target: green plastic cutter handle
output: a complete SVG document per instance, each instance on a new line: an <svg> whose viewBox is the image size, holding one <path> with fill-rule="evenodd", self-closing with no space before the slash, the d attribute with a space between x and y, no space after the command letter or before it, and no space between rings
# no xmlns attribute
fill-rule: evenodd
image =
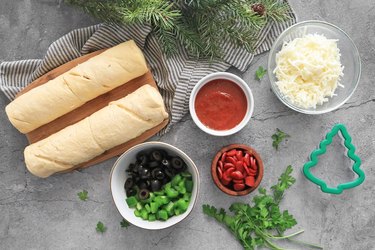
<svg viewBox="0 0 375 250"><path fill-rule="evenodd" d="M313 151L310 156L310 161L303 165L303 172L307 179L321 187L322 192L334 194L338 194L342 193L344 189L348 189L353 188L359 185L364 182L365 178L365 174L360 167L361 163L361 159L355 154L355 146L351 143L352 139L346 129L345 125L341 124L336 124L332 129L320 143L319 148ZM327 183L313 175L310 171L310 169L318 164L318 156L326 153L327 146L331 144L334 136L338 134L340 131L344 139L344 145L348 150L347 155L354 163L352 169L358 176L358 178L350 182L340 184L336 187L328 187Z"/></svg>

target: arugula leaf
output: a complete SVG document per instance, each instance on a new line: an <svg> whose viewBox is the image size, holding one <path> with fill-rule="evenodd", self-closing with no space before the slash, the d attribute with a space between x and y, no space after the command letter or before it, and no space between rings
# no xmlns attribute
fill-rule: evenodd
<svg viewBox="0 0 375 250"><path fill-rule="evenodd" d="M258 66L260 67L256 70L256 79L259 81L263 78L267 71L267 70L262 67L263 66Z"/></svg>
<svg viewBox="0 0 375 250"><path fill-rule="evenodd" d="M283 211L280 210L279 204L284 195L284 191L290 187L295 183L295 178L291 175L293 170L292 166L288 166L278 179L277 184L271 187L273 194L270 196L264 188L258 188L259 195L254 196L251 204L236 202L229 207L229 211L234 215L228 215L224 209L219 210L213 206L207 205L203 205L203 213L210 217L215 218L219 223L224 224L239 241L246 250L252 250L258 247L267 247L271 249L282 249L272 241L283 239L287 239L303 232L303 230L297 232L283 237L283 233L297 224L297 222L291 214L287 210ZM299 243L320 248L322 247L313 244L302 242ZM271 235L275 232L279 232L277 236Z"/></svg>
<svg viewBox="0 0 375 250"><path fill-rule="evenodd" d="M78 193L77 194L80 200L85 201L88 199L88 191L84 190Z"/></svg>
<svg viewBox="0 0 375 250"><path fill-rule="evenodd" d="M124 219L120 222L120 224L122 228L126 228L127 229L130 225L130 223Z"/></svg>
<svg viewBox="0 0 375 250"><path fill-rule="evenodd" d="M97 232L104 233L107 229L101 221L100 220L97 224L96 229Z"/></svg>
<svg viewBox="0 0 375 250"><path fill-rule="evenodd" d="M272 147L273 146L277 151L279 144L286 138L291 136L289 135L277 128L277 130L275 134L273 134L271 138L273 139Z"/></svg>

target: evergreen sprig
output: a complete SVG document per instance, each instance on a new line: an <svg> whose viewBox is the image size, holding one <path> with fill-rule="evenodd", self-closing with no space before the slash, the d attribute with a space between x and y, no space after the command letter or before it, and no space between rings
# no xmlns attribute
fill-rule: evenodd
<svg viewBox="0 0 375 250"><path fill-rule="evenodd" d="M288 19L288 6L280 1L276 0L150 0L146 1L142 0L65 0L70 4L78 6L82 8L88 13L106 22L125 24L143 23L151 25L153 31L156 35L163 51L168 55L172 55L178 51L180 44L192 56L198 58L220 58L222 55L222 46L225 42L229 41L245 48L249 51L253 51L258 34L268 21L273 21L280 22ZM255 4L261 4L265 9L264 13L258 13L251 8Z"/></svg>

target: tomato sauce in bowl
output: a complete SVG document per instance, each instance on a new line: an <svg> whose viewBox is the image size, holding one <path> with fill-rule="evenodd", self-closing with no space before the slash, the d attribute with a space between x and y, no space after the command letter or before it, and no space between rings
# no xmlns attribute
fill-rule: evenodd
<svg viewBox="0 0 375 250"><path fill-rule="evenodd" d="M196 114L201 123L207 127L214 130L228 130L233 128L239 124L244 118L248 108L247 99L242 88L232 81L224 79L214 79L205 84L198 92L194 104Z"/></svg>

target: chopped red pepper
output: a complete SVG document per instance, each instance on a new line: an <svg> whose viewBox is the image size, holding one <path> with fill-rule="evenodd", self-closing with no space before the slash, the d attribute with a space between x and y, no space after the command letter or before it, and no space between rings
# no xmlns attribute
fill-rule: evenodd
<svg viewBox="0 0 375 250"><path fill-rule="evenodd" d="M222 178L223 173L221 168L219 167L217 168L218 174L219 179L223 179Z"/></svg>
<svg viewBox="0 0 375 250"><path fill-rule="evenodd" d="M238 183L239 184L234 184L233 187L235 191L240 191L244 190L245 186L246 185L242 184Z"/></svg>
<svg viewBox="0 0 375 250"><path fill-rule="evenodd" d="M242 161L243 157L243 152L240 150L238 150L236 154L236 156L237 160Z"/></svg>
<svg viewBox="0 0 375 250"><path fill-rule="evenodd" d="M233 179L233 181L232 179L233 183L244 183L244 179L237 179L239 180Z"/></svg>
<svg viewBox="0 0 375 250"><path fill-rule="evenodd" d="M227 157L226 160L227 164L228 163L236 164L236 160L232 157Z"/></svg>
<svg viewBox="0 0 375 250"><path fill-rule="evenodd" d="M230 176L234 179L243 179L244 177L242 173L243 172L241 172L237 170L235 171L233 171Z"/></svg>
<svg viewBox="0 0 375 250"><path fill-rule="evenodd" d="M236 149L234 149L230 150L227 154L227 156L232 156L236 155Z"/></svg>
<svg viewBox="0 0 375 250"><path fill-rule="evenodd" d="M226 170L230 168L235 168L235 165L231 163L225 163L224 166L224 170Z"/></svg>
<svg viewBox="0 0 375 250"><path fill-rule="evenodd" d="M224 152L221 157L221 161L224 162L226 158L227 153L225 152Z"/></svg>
<svg viewBox="0 0 375 250"><path fill-rule="evenodd" d="M247 186L252 187L254 187L255 183L255 177L253 176L249 176L245 178L245 182Z"/></svg>
<svg viewBox="0 0 375 250"><path fill-rule="evenodd" d="M250 156L247 152L244 157L244 161L248 167L250 164Z"/></svg>

